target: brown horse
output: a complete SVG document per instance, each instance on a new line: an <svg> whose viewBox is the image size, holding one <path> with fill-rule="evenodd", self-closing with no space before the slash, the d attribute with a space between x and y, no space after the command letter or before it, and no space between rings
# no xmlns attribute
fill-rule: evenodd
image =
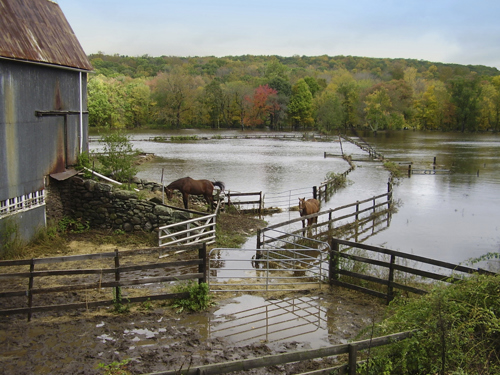
<svg viewBox="0 0 500 375"><path fill-rule="evenodd" d="M305 198L299 198L299 207L300 217L305 216L313 214L319 212L320 208L320 205L318 200L314 199L308 199L306 202ZM317 223L317 215L316 217L310 218L307 219L307 226L310 226ZM302 220L303 228L305 228L305 220Z"/></svg>
<svg viewBox="0 0 500 375"><path fill-rule="evenodd" d="M200 180L195 180L189 177L185 177L177 180L171 183L165 187L165 191L168 199L172 199L173 194L173 190L179 190L183 197L184 208L188 210L188 201L189 195L203 195L209 206L209 210L213 209L213 194L214 186L218 186L223 192L225 188L224 183L220 181L212 182L204 179Z"/></svg>

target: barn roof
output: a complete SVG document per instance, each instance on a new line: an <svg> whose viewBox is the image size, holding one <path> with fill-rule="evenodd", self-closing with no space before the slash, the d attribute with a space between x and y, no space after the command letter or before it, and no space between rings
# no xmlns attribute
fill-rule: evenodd
<svg viewBox="0 0 500 375"><path fill-rule="evenodd" d="M0 57L19 60L57 65L85 70L92 70L92 66L58 4L50 0L0 0Z"/></svg>

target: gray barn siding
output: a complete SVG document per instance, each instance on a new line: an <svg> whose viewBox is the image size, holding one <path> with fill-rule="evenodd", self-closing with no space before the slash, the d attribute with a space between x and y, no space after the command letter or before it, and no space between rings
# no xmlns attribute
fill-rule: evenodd
<svg viewBox="0 0 500 375"><path fill-rule="evenodd" d="M79 72L47 66L4 60L0 60L0 160L7 161L0 164L0 200L6 199L39 190L44 187L44 177L50 174L64 171L66 165L75 165L79 152L80 115L67 115L67 153L68 159L65 163L64 116L36 117L35 111L80 111ZM83 147L86 152L88 128L88 116L83 114ZM87 110L86 101L87 74L83 72L82 77L83 111Z"/></svg>

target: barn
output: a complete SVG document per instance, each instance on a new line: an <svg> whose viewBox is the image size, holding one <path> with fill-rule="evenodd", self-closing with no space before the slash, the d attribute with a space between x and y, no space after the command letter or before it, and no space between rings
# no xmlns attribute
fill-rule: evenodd
<svg viewBox="0 0 500 375"><path fill-rule="evenodd" d="M10 241L12 235L28 241L40 227L47 226L46 204L51 181L63 180L75 174L74 166L80 153L88 150L87 75L92 71L92 66L58 4L50 0L0 0L0 220L0 250Z"/></svg>

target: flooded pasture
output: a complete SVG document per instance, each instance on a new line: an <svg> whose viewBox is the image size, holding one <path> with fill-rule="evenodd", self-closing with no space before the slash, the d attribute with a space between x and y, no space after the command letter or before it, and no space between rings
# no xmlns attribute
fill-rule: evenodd
<svg viewBox="0 0 500 375"><path fill-rule="evenodd" d="M20 317L7 317L0 322L1 374L58 373L90 374L101 372L95 368L99 364L131 358L130 369L135 373L188 368L192 365L220 362L343 343L354 339L361 330L380 318L384 301L355 294L348 294L337 288L324 288L308 293L265 295L227 295L206 313L177 315L166 307L134 312L128 315L115 315L105 310L59 316L41 316L28 323ZM446 170L446 173L416 173L402 179L394 188L394 197L399 203L398 211L382 227L367 238L365 243L455 263L465 262L470 258L500 251L500 189L500 138L496 135L397 132L360 135L386 158L406 168L411 162L413 170ZM337 191L328 201L322 203L322 210L348 204L386 192L389 175L380 162L368 161L366 153L349 142L290 139L217 139L216 134L242 134L242 132L181 131L177 134L200 136L197 141L161 143L146 141L150 137L166 134L161 132L132 133L134 146L157 156L154 161L140 166L138 177L159 182L163 173L165 183L184 177L225 181L227 190L235 192L262 191L266 200L278 193L290 195L290 206L297 205L296 192L307 192L322 183L329 172L342 173L350 167L341 157L325 157L324 153L340 155L341 151L355 159L356 169L348 175L349 185ZM263 218L271 225L298 217L298 212L286 210ZM256 248L256 237L251 235L243 249ZM280 368L249 373L282 373ZM244 272L254 272L249 257ZM99 149L98 143L91 143L91 149Z"/></svg>
<svg viewBox="0 0 500 375"><path fill-rule="evenodd" d="M455 263L463 263L469 259L500 250L500 137L494 134L429 133L422 132L401 131L373 134L369 133L352 136L357 141L365 140L389 160L399 164L405 172L410 162L414 170L443 170L447 173L416 173L402 179L394 188L394 198L399 204L398 212L393 215L387 227L370 237L365 243ZM154 153L157 157L153 162L140 166L138 177L159 182L162 176L165 184L185 176L199 179L223 180L229 192L263 192L265 203L272 205L274 196L290 195L289 206L297 206L299 194L312 194L312 187L320 185L330 172L342 173L350 167L341 157L324 157L325 153L339 155L343 152L353 158L356 169L348 175L349 186L339 190L326 202L322 202L321 210L333 208L387 192L389 174L380 162L368 161L367 153L349 142L340 142L336 137L329 141L290 139L218 139L217 135L270 135L266 132L216 131L183 130L175 133L155 132L131 133L134 146L146 152ZM188 136L197 135L197 141L159 143L146 141L151 137L171 134ZM263 217L270 225L299 217L297 211L284 210L283 212ZM256 248L256 238L250 238L245 247ZM98 149L99 144L93 141L91 148Z"/></svg>

